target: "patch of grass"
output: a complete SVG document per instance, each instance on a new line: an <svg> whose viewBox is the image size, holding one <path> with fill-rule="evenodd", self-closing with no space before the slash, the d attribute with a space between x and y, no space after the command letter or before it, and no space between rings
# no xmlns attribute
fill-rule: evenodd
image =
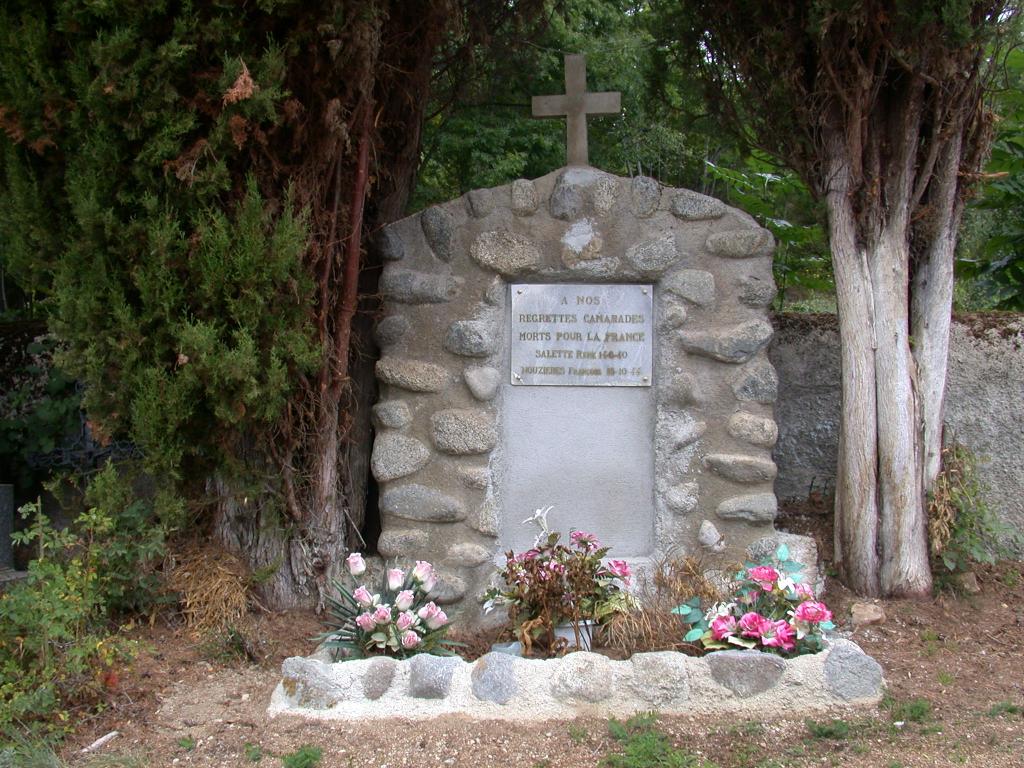
<svg viewBox="0 0 1024 768"><path fill-rule="evenodd" d="M589 734L586 728L574 724L568 726L568 734L573 743L577 745L583 744L589 741Z"/></svg>
<svg viewBox="0 0 1024 768"><path fill-rule="evenodd" d="M259 762L263 756L262 747L258 744L247 742L243 745L243 753L246 760L250 762Z"/></svg>
<svg viewBox="0 0 1024 768"><path fill-rule="evenodd" d="M642 713L632 717L624 723L614 718L609 720L609 735L618 742L622 752L607 754L600 764L608 768L716 768L718 767L691 753L681 751L673 747L668 737L656 729L656 716L652 713Z"/></svg>
<svg viewBox="0 0 1024 768"><path fill-rule="evenodd" d="M1005 586L1011 588L1015 588L1019 585L1021 578L1021 572L1014 568L1006 568L1000 576L1000 579Z"/></svg>
<svg viewBox="0 0 1024 768"><path fill-rule="evenodd" d="M292 753L281 756L282 763L285 768L314 768L319 765L323 755L320 748L310 745L304 745Z"/></svg>
<svg viewBox="0 0 1024 768"><path fill-rule="evenodd" d="M845 740L850 736L850 725L844 720L840 719L818 722L809 718L805 720L805 726L812 737L816 739Z"/></svg>
<svg viewBox="0 0 1024 768"><path fill-rule="evenodd" d="M178 739L177 743L179 747L187 752L194 750L197 744L196 740L191 736L186 736Z"/></svg>
<svg viewBox="0 0 1024 768"><path fill-rule="evenodd" d="M64 768L64 764L50 745L40 741L29 741L17 738L13 743L0 749L0 768L60 768Z"/></svg>
<svg viewBox="0 0 1024 768"><path fill-rule="evenodd" d="M988 717L997 717L1005 714L1012 715L1024 715L1024 707L1014 704L1009 701L1003 701L992 705L986 713Z"/></svg>
<svg viewBox="0 0 1024 768"><path fill-rule="evenodd" d="M918 723L925 722L932 714L932 704L926 699L917 697L906 701L899 701L891 699L884 703L890 710L891 719L895 722L911 722Z"/></svg>
<svg viewBox="0 0 1024 768"><path fill-rule="evenodd" d="M955 682L955 678L953 674L944 671L940 671L937 675L937 679L940 684L947 686L952 684Z"/></svg>

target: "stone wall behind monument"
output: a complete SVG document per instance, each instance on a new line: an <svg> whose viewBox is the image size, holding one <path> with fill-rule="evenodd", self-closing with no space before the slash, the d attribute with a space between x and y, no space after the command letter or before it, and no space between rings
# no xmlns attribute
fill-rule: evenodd
<svg viewBox="0 0 1024 768"><path fill-rule="evenodd" d="M1004 522L1024 532L1024 317L1009 315L977 315L955 319L952 329L945 418L947 434L970 449L977 456L981 480L987 488L986 501ZM834 490L840 410L841 379L838 329L834 315L784 314L775 317L776 334L768 352L779 376L779 397L775 407L780 436L773 452L778 469L775 487L779 500L803 500L813 491L829 496Z"/></svg>

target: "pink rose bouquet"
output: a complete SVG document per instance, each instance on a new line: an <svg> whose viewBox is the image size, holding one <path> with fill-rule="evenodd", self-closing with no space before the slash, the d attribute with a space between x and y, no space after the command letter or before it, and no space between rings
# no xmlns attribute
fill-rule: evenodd
<svg viewBox="0 0 1024 768"><path fill-rule="evenodd" d="M361 584L350 590L337 581L331 582L338 596L329 596L329 630L321 636L327 646L349 658L357 658L372 655L388 655L403 658L419 653L451 655L456 644L446 638L450 620L445 612L428 598L437 578L432 565L425 561L417 561L411 569L396 567L386 568L375 592L366 584ZM347 570L352 577L362 576L368 570L362 554L353 553L346 560Z"/></svg>
<svg viewBox="0 0 1024 768"><path fill-rule="evenodd" d="M728 599L705 609L698 598L693 598L674 610L690 628L683 640L692 643L700 643L706 651L740 647L785 655L812 653L822 650L824 644L823 633L833 629L832 613L823 602L815 600L813 590L801 581L802 565L790 560L787 546L778 547L772 563L748 563L737 576Z"/></svg>

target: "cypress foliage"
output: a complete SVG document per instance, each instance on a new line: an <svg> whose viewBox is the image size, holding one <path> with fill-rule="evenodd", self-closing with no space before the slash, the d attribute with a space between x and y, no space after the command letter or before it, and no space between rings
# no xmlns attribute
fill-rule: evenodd
<svg viewBox="0 0 1024 768"><path fill-rule="evenodd" d="M403 212L418 162L421 128L434 66L451 72L493 34L540 4L529 0L360 0L305 3L294 0L9 0L0 9L0 230L0 258L22 286L49 295L50 324L68 346L61 365L86 384L85 407L98 435L131 439L142 448L149 471L199 512L218 507L217 535L248 552L254 565L275 571L271 602L281 604L318 598L349 544L358 540L364 479L347 470L351 435L368 442L367 392L352 386L373 359L350 354L362 343L353 276L361 258L366 292L373 293L373 263L359 251L360 237ZM236 497L203 498L213 477ZM269 518L280 523L269 550L265 533Z"/></svg>

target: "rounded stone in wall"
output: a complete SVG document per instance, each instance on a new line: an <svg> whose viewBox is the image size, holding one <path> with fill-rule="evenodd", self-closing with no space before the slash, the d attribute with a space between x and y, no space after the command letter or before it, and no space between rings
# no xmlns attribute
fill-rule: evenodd
<svg viewBox="0 0 1024 768"><path fill-rule="evenodd" d="M428 545L429 537L426 531L421 529L403 529L387 527L378 537L377 550L383 557L394 558L412 553L420 552Z"/></svg>
<svg viewBox="0 0 1024 768"><path fill-rule="evenodd" d="M442 346L448 351L454 354L467 357L487 357L496 351L498 344L498 340L494 323L484 320L458 320L450 324Z"/></svg>
<svg viewBox="0 0 1024 768"><path fill-rule="evenodd" d="M541 259L540 251L530 239L505 230L495 230L482 233L475 239L470 249L470 256L481 266L508 277L520 276L532 272L539 266Z"/></svg>
<svg viewBox="0 0 1024 768"><path fill-rule="evenodd" d="M724 203L717 199L689 190L681 190L673 196L670 209L673 215L684 221L693 221L719 218L724 214L725 208Z"/></svg>
<svg viewBox="0 0 1024 768"><path fill-rule="evenodd" d="M391 385L414 392L440 392L448 381L449 377L447 370L442 367L429 362L390 357L379 360L376 364L375 371L377 379L383 383Z"/></svg>
<svg viewBox="0 0 1024 768"><path fill-rule="evenodd" d="M777 373L773 365L767 361L758 361L744 367L733 380L732 387L736 398L741 401L764 403L774 403L777 398L779 381Z"/></svg>
<svg viewBox="0 0 1024 768"><path fill-rule="evenodd" d="M728 433L733 437L756 446L768 448L773 447L778 437L778 429L776 422L772 419L741 411L730 416L727 426Z"/></svg>
<svg viewBox="0 0 1024 768"><path fill-rule="evenodd" d="M493 417L485 411L466 409L449 409L436 412L431 418L432 436L435 447L441 452L456 455L470 455L488 452L497 444L497 434Z"/></svg>
<svg viewBox="0 0 1024 768"><path fill-rule="evenodd" d="M674 652L635 653L631 658L632 674L631 688L637 696L656 707L681 703L690 698L689 683L685 659L681 654Z"/></svg>
<svg viewBox="0 0 1024 768"><path fill-rule="evenodd" d="M718 474L735 482L748 483L767 482L773 480L777 473L777 467L772 460L741 454L710 454L705 459L708 467Z"/></svg>
<svg viewBox="0 0 1024 768"><path fill-rule="evenodd" d="M725 231L713 234L706 240L706 247L713 254L726 258L739 259L763 256L768 256L774 248L774 240L770 231L762 228L751 228Z"/></svg>
<svg viewBox="0 0 1024 768"><path fill-rule="evenodd" d="M430 450L417 439L396 432L386 431L378 434L375 439L371 455L371 469L376 480L383 482L400 478L412 474L427 464L430 457Z"/></svg>
<svg viewBox="0 0 1024 768"><path fill-rule="evenodd" d="M636 176L631 183L631 201L632 212L639 218L648 218L653 215L659 206L661 194L661 186L655 179L644 176Z"/></svg>
<svg viewBox="0 0 1024 768"><path fill-rule="evenodd" d="M512 184L510 189L511 197L511 206L513 213L519 216L528 216L533 214L537 210L538 204L538 197L534 182L523 179L517 179Z"/></svg>
<svg viewBox="0 0 1024 768"><path fill-rule="evenodd" d="M614 673L610 660L606 657L595 653L580 651L565 656L552 683L552 694L559 700L578 700L588 702L597 702L608 698L613 692Z"/></svg>
<svg viewBox="0 0 1024 768"><path fill-rule="evenodd" d="M642 273L646 275L656 275L661 273L675 262L680 257L673 234L668 235L632 246L626 252L626 260Z"/></svg>
<svg viewBox="0 0 1024 768"><path fill-rule="evenodd" d="M744 520L751 523L771 523L777 515L778 503L774 493L759 493L738 496L727 499L720 503L716 511L717 516L724 519L735 519Z"/></svg>
<svg viewBox="0 0 1024 768"><path fill-rule="evenodd" d="M375 330L375 337L377 342L380 347L387 347L398 342L407 334L410 329L410 323L406 317L399 315L391 315L380 320L377 324Z"/></svg>
<svg viewBox="0 0 1024 768"><path fill-rule="evenodd" d="M421 225L428 244L435 255L443 261L447 262L451 260L453 253L452 243L454 231L454 223L450 214L439 206L434 206L423 211L420 216Z"/></svg>
<svg viewBox="0 0 1024 768"><path fill-rule="evenodd" d="M700 330L684 331L680 336L681 345L688 352L711 358L717 361L736 364L748 361L768 344L772 337L774 330L766 320L752 320L710 331Z"/></svg>
<svg viewBox="0 0 1024 768"><path fill-rule="evenodd" d="M460 500L441 491L419 484L405 484L395 487L390 487L381 495L379 504L381 511L388 515L416 521L443 522L453 522L463 519L467 512Z"/></svg>

